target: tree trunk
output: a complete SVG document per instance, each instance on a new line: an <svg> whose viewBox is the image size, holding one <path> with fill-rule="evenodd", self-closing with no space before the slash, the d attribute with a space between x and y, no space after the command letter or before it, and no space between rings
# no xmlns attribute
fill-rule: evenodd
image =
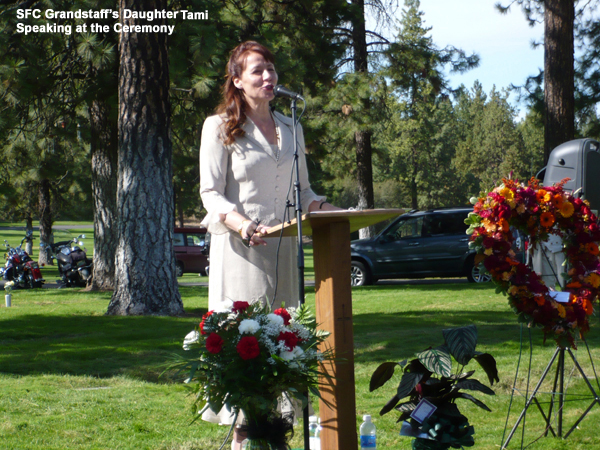
<svg viewBox="0 0 600 450"><path fill-rule="evenodd" d="M107 290L114 289L115 256L117 240L116 200L117 192L118 144L117 121L111 119L110 106L103 100L96 100L92 102L89 109L91 132L92 174L92 187L94 203L94 238L93 275L90 290Z"/></svg>
<svg viewBox="0 0 600 450"><path fill-rule="evenodd" d="M42 179L38 186L38 206L40 242L40 248L38 261L39 265L45 265L51 263L46 252L46 247L51 241L52 228L53 218L52 220L51 204L50 183L49 179Z"/></svg>
<svg viewBox="0 0 600 450"><path fill-rule="evenodd" d="M172 245L173 229L172 147L170 137L170 114L168 61L166 33L122 33L120 40L119 99L119 157L117 198L118 240L115 264L115 290L106 314L125 315L178 315L184 312L177 284L174 253ZM143 3L145 10L167 10L167 0L150 0ZM119 7L122 18L124 9L138 9L137 2L130 0L120 0ZM122 19L124 25L146 24L146 20ZM153 25L165 25L167 20L154 20Z"/></svg>
<svg viewBox="0 0 600 450"><path fill-rule="evenodd" d="M372 158L371 135L371 131L355 131L356 153L358 194L359 198L358 209L370 209L374 207L373 177L372 170ZM352 21L352 32L354 59L354 72L368 74L368 53L364 9L364 0L352 0L352 5L356 6L356 13ZM359 237L362 239L374 236L374 227L369 227L359 230ZM366 99L365 112L369 110L370 106L370 102Z"/></svg>
<svg viewBox="0 0 600 450"><path fill-rule="evenodd" d="M544 64L544 90L545 118L544 151L544 164L547 163L551 151L557 146L574 138L574 27L575 9L573 0L545 0Z"/></svg>

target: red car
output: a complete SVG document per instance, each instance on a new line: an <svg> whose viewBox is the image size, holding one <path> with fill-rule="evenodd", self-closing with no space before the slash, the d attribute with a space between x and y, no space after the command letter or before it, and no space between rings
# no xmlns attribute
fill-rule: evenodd
<svg viewBox="0 0 600 450"><path fill-rule="evenodd" d="M208 255L207 230L203 227L186 227L182 228L174 228L173 243L175 253L177 272L178 278L185 273L198 273L202 275L207 275L208 261Z"/></svg>

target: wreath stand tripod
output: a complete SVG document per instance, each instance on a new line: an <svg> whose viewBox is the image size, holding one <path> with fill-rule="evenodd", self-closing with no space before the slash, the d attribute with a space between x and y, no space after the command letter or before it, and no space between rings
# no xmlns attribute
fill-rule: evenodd
<svg viewBox="0 0 600 450"><path fill-rule="evenodd" d="M557 347L540 380L531 395L527 400L524 408L506 440L502 445L500 449L506 449L521 422L526 416L527 410L534 402L546 423L545 437L549 430L554 437L563 437L563 413L565 401L564 379L565 359L565 351L569 354L591 393L593 401L564 436L565 440L585 417L595 404L600 405L600 398L594 389L570 348L561 347ZM548 414L546 415L541 405L536 396L543 382L550 371L558 356L558 359ZM556 433L551 425L552 415L552 411L555 404L558 403L558 420ZM590 359L593 367L593 362L590 353Z"/></svg>

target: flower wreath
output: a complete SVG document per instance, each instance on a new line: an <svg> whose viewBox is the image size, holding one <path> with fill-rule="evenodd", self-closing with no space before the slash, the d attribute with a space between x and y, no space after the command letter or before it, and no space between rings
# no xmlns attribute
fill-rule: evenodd
<svg viewBox="0 0 600 450"><path fill-rule="evenodd" d="M545 337L553 335L559 345L576 347L574 340L576 336L583 337L589 329L588 317L593 313L593 304L599 294L600 272L599 248L596 242L600 240L600 229L587 201L576 198L562 189L568 178L551 187L543 187L532 177L527 186L512 180L503 179L503 184L479 199L472 199L474 210L465 221L469 226L467 233L472 235L469 246L477 251L476 263L482 262L501 292L508 296L510 305L517 314L520 322L541 327ZM533 248L546 241L551 233L561 236L569 269L566 275L567 282L565 290L570 293L568 302L559 302L549 295L549 290L539 275L517 259L512 247L514 240L513 227L528 235Z"/></svg>

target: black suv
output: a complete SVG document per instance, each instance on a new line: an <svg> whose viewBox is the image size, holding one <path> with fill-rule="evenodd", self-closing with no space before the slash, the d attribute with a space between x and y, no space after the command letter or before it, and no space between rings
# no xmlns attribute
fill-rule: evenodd
<svg viewBox="0 0 600 450"><path fill-rule="evenodd" d="M412 211L399 217L374 238L352 241L351 246L352 271L351 275L353 287L371 284L380 279L403 278L447 277L466 276L470 282L490 281L489 275L480 271L479 267L474 265L474 252L468 249L469 235L466 234L467 226L464 221L473 209L468 207L447 208L424 211Z"/></svg>

